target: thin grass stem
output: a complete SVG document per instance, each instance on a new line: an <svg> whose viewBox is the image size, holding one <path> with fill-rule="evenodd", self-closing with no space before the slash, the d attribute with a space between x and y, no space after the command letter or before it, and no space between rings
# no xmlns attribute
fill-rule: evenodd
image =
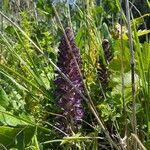
<svg viewBox="0 0 150 150"><path fill-rule="evenodd" d="M127 3L125 3L126 5L126 12L127 20L128 32L129 40L130 54L130 58L131 74L131 82L132 86L131 84L132 88L132 122L131 120L132 125L132 129L134 134L137 135L137 130L136 125L137 127L136 114L136 108L135 93L135 67L134 58L133 43L132 34L131 23L129 4L129 0L124 1ZM137 150L137 144L135 141L134 146L134 150Z"/></svg>

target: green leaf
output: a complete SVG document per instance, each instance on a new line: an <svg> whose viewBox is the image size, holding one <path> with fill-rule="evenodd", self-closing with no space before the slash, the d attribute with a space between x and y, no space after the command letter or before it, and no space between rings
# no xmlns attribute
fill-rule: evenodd
<svg viewBox="0 0 150 150"><path fill-rule="evenodd" d="M0 105L4 107L5 109L9 104L9 99L5 91L0 87Z"/></svg>
<svg viewBox="0 0 150 150"><path fill-rule="evenodd" d="M14 114L9 113L6 111L0 110L0 122L4 125L14 126L21 125L27 125L28 123L22 120L22 117L20 120L20 118L13 115Z"/></svg>
<svg viewBox="0 0 150 150"><path fill-rule="evenodd" d="M9 127L4 126L0 126L0 143L4 146L8 148L9 147L11 147L15 145L15 143L14 139L17 134L19 131L16 127L16 129Z"/></svg>
<svg viewBox="0 0 150 150"><path fill-rule="evenodd" d="M21 132L17 137L17 144L18 150L24 150L25 146L24 139L24 132Z"/></svg>
<svg viewBox="0 0 150 150"><path fill-rule="evenodd" d="M18 142L17 140L18 144L18 146L21 146L19 143L20 142L19 137L23 138L21 139L22 145L22 148L26 146L24 145L27 145L30 141L31 143L31 140L33 137L35 133L36 127L32 126L23 126L21 127L22 129L22 133L19 134L21 134L18 138Z"/></svg>
<svg viewBox="0 0 150 150"><path fill-rule="evenodd" d="M77 133L77 134L72 135L74 136L68 137L64 137L63 140L60 145L62 145L66 143L71 143L73 141L79 141L80 139L79 138L81 135L81 133Z"/></svg>
<svg viewBox="0 0 150 150"><path fill-rule="evenodd" d="M23 122L16 118L5 114L0 114L0 122L5 125L14 126L18 125L19 124L25 124Z"/></svg>
<svg viewBox="0 0 150 150"><path fill-rule="evenodd" d="M138 30L137 34L138 36L142 36L150 33L150 30Z"/></svg>
<svg viewBox="0 0 150 150"><path fill-rule="evenodd" d="M134 25L138 26L144 23L144 18L149 17L150 15L148 12L147 14L145 14L137 18L135 18L131 21L131 25L132 25L136 24Z"/></svg>
<svg viewBox="0 0 150 150"><path fill-rule="evenodd" d="M17 147L18 149L19 150L23 150L28 143L29 145L29 143L34 135L35 131L35 127L31 126L20 126L16 128L9 127L3 126L1 126L0 129L0 143L5 147L8 149Z"/></svg>

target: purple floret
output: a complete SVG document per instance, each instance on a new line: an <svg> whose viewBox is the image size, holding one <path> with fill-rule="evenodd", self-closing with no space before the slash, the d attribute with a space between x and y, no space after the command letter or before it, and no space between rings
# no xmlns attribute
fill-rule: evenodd
<svg viewBox="0 0 150 150"><path fill-rule="evenodd" d="M58 99L58 104L59 106L62 110L62 115L67 119L60 119L58 124L62 127L60 128L66 131L66 132L70 132L68 128L72 127L70 128L75 131L76 131L81 128L81 121L83 117L84 113L83 109L82 104L81 105L82 100L81 96L74 90L72 86L71 86L58 74L55 81L54 81L57 87L55 93ZM70 52L69 46L66 40L65 36L63 36L59 46L58 58L58 62L57 65L60 69L71 81L81 92L84 92L83 82L82 81L78 68L75 63L75 61L72 56ZM74 35L72 30L68 27L64 30L66 34L71 47L71 49L75 57L80 69L81 69L81 58L79 49L76 46L74 40Z"/></svg>

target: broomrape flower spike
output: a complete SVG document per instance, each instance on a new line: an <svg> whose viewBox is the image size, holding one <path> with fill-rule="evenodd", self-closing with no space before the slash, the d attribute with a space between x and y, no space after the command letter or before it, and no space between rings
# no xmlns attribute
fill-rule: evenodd
<svg viewBox="0 0 150 150"><path fill-rule="evenodd" d="M58 98L58 104L62 109L62 116L63 114L64 118L59 119L58 125L59 125L61 129L66 131L67 133L73 130L74 132L81 128L81 121L83 117L84 112L83 109L81 102L82 100L81 96L75 91L73 87L64 80L60 74L58 74L58 76L56 78L55 83L57 87L55 93L55 94ZM76 46L74 40L74 35L72 30L69 26L65 29L65 33L67 37L68 41L67 43L65 35L62 37L60 44L58 48L59 49L58 56L58 61L57 65L60 69L81 92L84 92L84 88L83 84L78 68L75 63L75 61L72 56L70 51L71 51L75 57L80 69L81 69L81 58L79 49ZM69 47L68 42L69 42L71 49ZM70 127L71 129L71 130L69 129Z"/></svg>

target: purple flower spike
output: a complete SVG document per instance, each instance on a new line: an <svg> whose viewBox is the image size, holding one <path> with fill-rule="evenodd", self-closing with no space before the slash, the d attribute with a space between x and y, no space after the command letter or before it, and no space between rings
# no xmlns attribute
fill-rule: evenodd
<svg viewBox="0 0 150 150"><path fill-rule="evenodd" d="M61 77L62 76L58 74L58 75L55 81L54 81L57 86L55 93L55 94L58 98L58 104L62 109L62 114L66 120L64 119L60 119L59 117L59 127L67 132L67 133L70 132L69 129L70 128L74 131L76 131L81 128L81 121L83 117L84 113L83 108L81 103L82 99L78 93ZM69 46L64 35L61 40L59 47L58 59L58 63L57 64L60 69L72 82L81 92L84 92L84 89L82 80L80 76L79 70L78 70L74 60L70 52ZM78 64L80 69L81 69L81 58L79 49L76 46L74 40L74 35L72 30L68 27L65 30L66 35L68 39L68 41L71 47L72 52L74 55Z"/></svg>

